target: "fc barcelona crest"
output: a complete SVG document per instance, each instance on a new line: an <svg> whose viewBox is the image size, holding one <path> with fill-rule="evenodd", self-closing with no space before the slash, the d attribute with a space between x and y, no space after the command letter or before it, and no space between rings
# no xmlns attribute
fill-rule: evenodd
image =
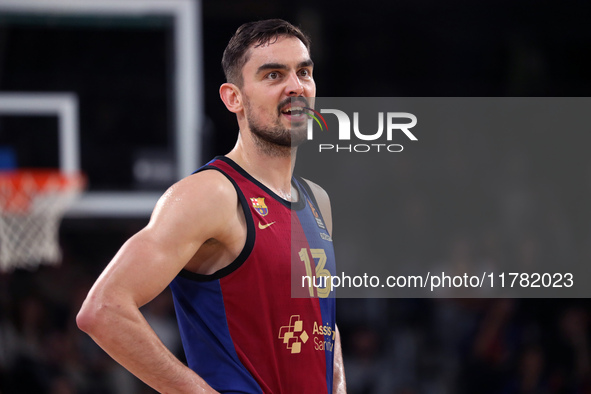
<svg viewBox="0 0 591 394"><path fill-rule="evenodd" d="M268 213L268 208L265 203L265 198L261 197L252 197L250 199L254 208L257 212L258 214L262 216L266 216Z"/></svg>

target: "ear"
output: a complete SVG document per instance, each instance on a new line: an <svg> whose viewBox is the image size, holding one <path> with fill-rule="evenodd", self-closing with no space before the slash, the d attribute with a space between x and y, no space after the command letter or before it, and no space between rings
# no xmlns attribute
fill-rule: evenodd
<svg viewBox="0 0 591 394"><path fill-rule="evenodd" d="M240 90L237 86L231 83L225 83L220 86L219 94L220 93L221 100L222 100L229 111L235 113L241 112L243 108L242 97Z"/></svg>

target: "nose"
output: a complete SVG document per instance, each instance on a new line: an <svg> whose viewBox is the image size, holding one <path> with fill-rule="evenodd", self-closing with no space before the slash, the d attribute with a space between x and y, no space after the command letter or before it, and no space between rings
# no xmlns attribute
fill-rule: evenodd
<svg viewBox="0 0 591 394"><path fill-rule="evenodd" d="M287 81L286 88L286 92L288 96L299 96L303 95L304 91L304 87L301 82L298 76L295 72L291 73Z"/></svg>

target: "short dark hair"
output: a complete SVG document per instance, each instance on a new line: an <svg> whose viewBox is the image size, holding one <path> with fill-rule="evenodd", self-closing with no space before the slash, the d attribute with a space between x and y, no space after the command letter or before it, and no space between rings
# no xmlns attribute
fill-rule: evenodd
<svg viewBox="0 0 591 394"><path fill-rule="evenodd" d="M254 43L254 47L265 45L275 42L281 36L289 36L298 38L306 47L309 53L310 49L310 39L299 28L284 20L280 19L269 19L259 21L246 23L239 27L230 40L224 52L222 60L222 65L226 81L241 86L242 82L242 69L248 60L248 50Z"/></svg>

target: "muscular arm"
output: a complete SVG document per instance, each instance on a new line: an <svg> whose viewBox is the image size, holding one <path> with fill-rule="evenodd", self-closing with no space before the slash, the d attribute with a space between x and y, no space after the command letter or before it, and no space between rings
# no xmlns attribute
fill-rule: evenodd
<svg viewBox="0 0 591 394"><path fill-rule="evenodd" d="M335 345L333 379L333 394L346 394L346 383L344 367L340 337L340 333L337 326L336 328Z"/></svg>
<svg viewBox="0 0 591 394"><path fill-rule="evenodd" d="M335 327L336 333L335 337L333 377L333 394L346 394L346 383L341 345L340 334L338 327ZM306 180L310 187L317 201L328 232L332 237L332 218L330 200L326 191L316 184L310 181Z"/></svg>
<svg viewBox="0 0 591 394"><path fill-rule="evenodd" d="M161 342L138 309L161 292L187 263L206 240L223 236L225 221L231 220L238 203L232 185L212 170L192 176L176 184L160 199L148 225L126 242L98 279L90 291L77 317L78 326L92 337L110 356L151 387L162 393L216 393L200 377L174 357ZM215 203L218 210L207 209Z"/></svg>

